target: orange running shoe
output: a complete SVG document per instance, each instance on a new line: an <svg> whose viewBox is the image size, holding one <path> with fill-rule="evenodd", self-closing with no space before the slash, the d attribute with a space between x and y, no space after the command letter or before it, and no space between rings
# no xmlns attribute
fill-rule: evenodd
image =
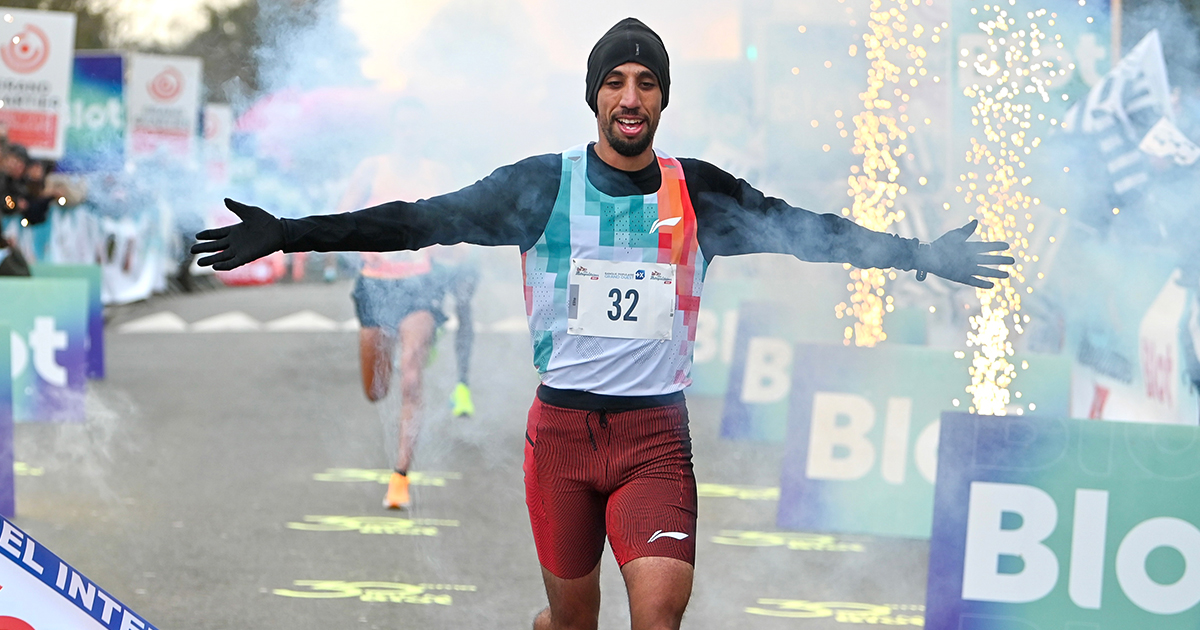
<svg viewBox="0 0 1200 630"><path fill-rule="evenodd" d="M393 472L389 480L387 493L383 501L383 507L390 509L406 509L410 506L409 483L408 477L397 472Z"/></svg>

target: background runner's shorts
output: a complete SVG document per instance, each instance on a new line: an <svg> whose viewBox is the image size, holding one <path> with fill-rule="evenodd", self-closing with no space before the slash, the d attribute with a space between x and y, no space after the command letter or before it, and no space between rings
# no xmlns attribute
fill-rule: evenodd
<svg viewBox="0 0 1200 630"><path fill-rule="evenodd" d="M672 557L694 565L697 497L692 465L687 413L685 403L619 412L588 411L556 407L535 399L528 416L524 466L527 504L541 566L562 579L575 579L589 574L601 559L606 533L619 566L639 557Z"/></svg>
<svg viewBox="0 0 1200 630"><path fill-rule="evenodd" d="M405 317L419 311L429 311L434 317L435 325L440 327L447 320L441 305L446 288L428 273L401 279L383 279L358 276L352 295L360 325L365 328L376 327L394 331Z"/></svg>

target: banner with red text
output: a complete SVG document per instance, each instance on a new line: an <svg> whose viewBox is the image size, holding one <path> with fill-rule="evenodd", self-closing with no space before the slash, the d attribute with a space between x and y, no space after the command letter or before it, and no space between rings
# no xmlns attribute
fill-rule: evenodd
<svg viewBox="0 0 1200 630"><path fill-rule="evenodd" d="M67 109L71 89L76 17L73 13L10 9L4 8L0 14L0 96L0 124L6 128L9 142L24 146L32 157L58 160L64 153Z"/></svg>
<svg viewBox="0 0 1200 630"><path fill-rule="evenodd" d="M202 60L190 57L140 54L128 55L129 68L126 83L129 155L135 158L153 156L160 153L177 158L191 158L196 150L201 100Z"/></svg>

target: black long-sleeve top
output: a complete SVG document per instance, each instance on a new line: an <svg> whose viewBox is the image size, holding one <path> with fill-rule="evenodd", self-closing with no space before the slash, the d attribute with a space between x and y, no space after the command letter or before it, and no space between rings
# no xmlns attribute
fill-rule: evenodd
<svg viewBox="0 0 1200 630"><path fill-rule="evenodd" d="M543 233L558 195L562 168L562 154L538 155L501 168L473 184L455 192L413 202L395 201L355 212L284 220L285 251L380 251L413 250L436 244L518 245L523 252L533 247ZM765 195L746 182L703 160L682 158L681 163L689 196L697 218L697 240L706 259L749 253L784 253L811 262L847 262L857 267L914 269L917 240L869 230L839 215L814 213ZM609 196L648 195L660 190L661 176L657 160L639 171L621 171L604 163L589 144L587 174L592 185Z"/></svg>

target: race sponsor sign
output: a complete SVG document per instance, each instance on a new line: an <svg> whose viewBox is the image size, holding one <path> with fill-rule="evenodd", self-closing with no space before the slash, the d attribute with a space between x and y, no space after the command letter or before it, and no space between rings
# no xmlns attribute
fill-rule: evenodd
<svg viewBox="0 0 1200 630"><path fill-rule="evenodd" d="M88 286L86 281L77 279L2 278L0 282L0 320L11 326L10 343L11 369L14 397L14 421L81 421L85 420L84 401L87 368L88 302Z"/></svg>
<svg viewBox="0 0 1200 630"><path fill-rule="evenodd" d="M777 525L784 529L921 538L929 537L932 517L940 416L945 410L966 409L970 400L964 389L971 383L966 360L956 358L953 351L915 346L889 345L867 348L797 343L793 348L788 434L782 470ZM1069 404L1070 360L1054 356L1030 356L1014 385L1013 397L1028 404L1011 412L1065 415Z"/></svg>
<svg viewBox="0 0 1200 630"><path fill-rule="evenodd" d="M9 141L24 146L34 158L59 159L64 153L66 128L64 123L71 86L76 17L73 13L23 10L3 8L0 13L0 124L6 127Z"/></svg>
<svg viewBox="0 0 1200 630"><path fill-rule="evenodd" d="M1200 623L1200 508L1200 428L1177 425L945 414L942 421L929 569L926 628L941 630L1031 629L1036 630L1153 628L1157 630L1196 628Z"/></svg>
<svg viewBox="0 0 1200 630"><path fill-rule="evenodd" d="M75 59L66 137L66 151L58 166L59 170L74 172L116 171L124 167L126 121L124 97L124 58L119 54L113 53L77 54Z"/></svg>
<svg viewBox="0 0 1200 630"><path fill-rule="evenodd" d="M191 158L196 148L201 102L202 62L199 58L144 54L132 54L128 56L129 65L127 89L129 152L131 157L147 157L160 153L181 158Z"/></svg>
<svg viewBox="0 0 1200 630"><path fill-rule="evenodd" d="M105 359L103 305L101 297L101 268L97 265L36 264L31 266L32 275L37 278L73 278L82 279L87 282L88 293L86 346L87 350L87 378L92 379L103 379L105 375Z"/></svg>
<svg viewBox="0 0 1200 630"><path fill-rule="evenodd" d="M7 630L43 630L47 629L96 630L155 630L155 627L57 556L7 519L0 516L0 628Z"/></svg>
<svg viewBox="0 0 1200 630"><path fill-rule="evenodd" d="M0 515L7 517L15 517L15 486L13 440L13 398L10 359L11 355L10 342L10 329L6 323L0 321Z"/></svg>

